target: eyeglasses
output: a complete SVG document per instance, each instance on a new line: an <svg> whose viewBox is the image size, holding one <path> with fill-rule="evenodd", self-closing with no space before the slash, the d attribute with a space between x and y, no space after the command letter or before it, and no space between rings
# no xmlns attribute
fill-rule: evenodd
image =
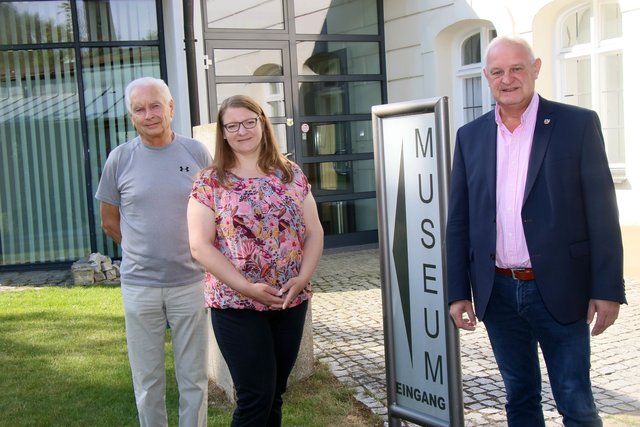
<svg viewBox="0 0 640 427"><path fill-rule="evenodd" d="M233 122L222 125L227 132L234 133L239 131L241 125L247 130L255 128L258 122L258 117L254 118L248 119L241 122Z"/></svg>

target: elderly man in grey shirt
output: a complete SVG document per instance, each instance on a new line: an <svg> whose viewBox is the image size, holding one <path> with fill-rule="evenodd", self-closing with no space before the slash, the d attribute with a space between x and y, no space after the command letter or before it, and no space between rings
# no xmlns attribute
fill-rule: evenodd
<svg viewBox="0 0 640 427"><path fill-rule="evenodd" d="M186 215L187 203L193 177L199 170L209 165L211 158L206 148L198 141L175 134L170 128L175 106L168 87L161 79L147 77L131 81L124 92L129 114L139 136L115 148L106 161L96 195L101 202L102 229L122 247L121 283L129 356L140 426L167 426L165 398L165 366L164 341L166 325L170 326L178 387L180 395L179 426L207 426L207 316L203 291L204 271L190 255Z"/></svg>

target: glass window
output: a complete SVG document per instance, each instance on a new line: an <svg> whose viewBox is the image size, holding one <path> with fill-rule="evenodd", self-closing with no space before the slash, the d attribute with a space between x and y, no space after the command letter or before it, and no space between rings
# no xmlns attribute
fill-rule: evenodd
<svg viewBox="0 0 640 427"><path fill-rule="evenodd" d="M591 77L591 60L587 57L575 58L564 60L564 86L563 101L570 104L587 108L592 108Z"/></svg>
<svg viewBox="0 0 640 427"><path fill-rule="evenodd" d="M377 229L377 207L375 198L370 198L366 199L361 199L344 201L326 202L318 203L318 212L324 231L326 235L375 230Z"/></svg>
<svg viewBox="0 0 640 427"><path fill-rule="evenodd" d="M284 29L284 12L282 0L206 0L207 29L252 29L273 30Z"/></svg>
<svg viewBox="0 0 640 427"><path fill-rule="evenodd" d="M334 193L351 193L375 191L375 173L373 160L358 160L350 161L340 161L313 163L304 163L303 169L312 186L317 190L328 191Z"/></svg>
<svg viewBox="0 0 640 427"><path fill-rule="evenodd" d="M371 132L371 121L350 121L348 122L341 122L305 123L308 127L308 131L303 133L302 137L303 143L303 155L308 156L365 153L373 153L373 144Z"/></svg>
<svg viewBox="0 0 640 427"><path fill-rule="evenodd" d="M625 171L624 96L622 56L624 47L621 40L623 30L619 2L592 0L576 11L572 11L560 21L560 28L566 37L563 49L559 51L559 62L562 66L562 77L559 89L563 101L568 103L597 111L600 118L605 141L606 150L614 179L619 182L624 181ZM594 36L590 31L590 21L598 24L593 26Z"/></svg>
<svg viewBox="0 0 640 427"><path fill-rule="evenodd" d="M76 2L64 1L0 1L0 24L10 31L0 31L0 44L28 45L17 49L0 51L0 265L12 265L72 261L96 251L112 256L119 256L119 248L101 232L98 202L92 197L106 158L111 149L136 135L127 117L124 102L124 87L133 79L143 76L161 77L160 51L155 0L80 0ZM74 27L80 35L80 40L73 40ZM92 246L91 235L96 235L96 246ZM127 40L119 46L113 42ZM90 171L84 170L88 160ZM71 6L77 6L77 15Z"/></svg>
<svg viewBox="0 0 640 427"><path fill-rule="evenodd" d="M562 39L562 47L567 48L580 44L589 43L591 39L591 7L585 7L568 15L563 24Z"/></svg>
<svg viewBox="0 0 640 427"><path fill-rule="evenodd" d="M381 104L382 100L382 90L380 82L363 81L359 82L312 82L300 83L299 90L299 106L301 115L333 115L356 114L370 114L371 106Z"/></svg>
<svg viewBox="0 0 640 427"><path fill-rule="evenodd" d="M86 207L85 176L78 87L75 75L73 49L55 49L21 50L0 52L0 61L3 65L0 86L0 264L18 264L75 259L84 256L91 251L89 239L89 220Z"/></svg>
<svg viewBox="0 0 640 427"><path fill-rule="evenodd" d="M155 7L155 0L130 0L126 1L82 0L77 2L80 38L84 41L115 41L138 40L158 40L157 17Z"/></svg>
<svg viewBox="0 0 640 427"><path fill-rule="evenodd" d="M602 124L609 163L624 163L625 159L624 140L623 99L622 64L622 54L617 52L601 56L600 61L600 84L601 88L599 113Z"/></svg>
<svg viewBox="0 0 640 427"><path fill-rule="evenodd" d="M619 3L615 2L616 3L606 3L601 6L601 13L600 17L601 21L601 39L605 40L622 36L622 20Z"/></svg>
<svg viewBox="0 0 640 427"><path fill-rule="evenodd" d="M141 76L149 76L160 78L160 60L158 47L143 47L112 48L104 47L81 49L85 106L84 114L87 122L87 137L89 149L89 159L92 171L99 171L92 174L92 188L96 189L103 166L110 151L118 145L136 137L136 131L128 118L124 97L124 89L129 82ZM110 253L114 250L103 233L97 233L97 246L100 253ZM93 198L94 212L99 212L99 202ZM96 229L100 230L99 215L94 215Z"/></svg>
<svg viewBox="0 0 640 427"><path fill-rule="evenodd" d="M294 0L296 34L363 34L378 35L378 13L376 0L343 0L339 1L331 0Z"/></svg>
<svg viewBox="0 0 640 427"><path fill-rule="evenodd" d="M469 37L463 42L461 51L462 55L462 65L466 65L473 64L481 62L481 43L480 32Z"/></svg>
<svg viewBox="0 0 640 427"><path fill-rule="evenodd" d="M487 84L483 84L482 69L483 56L485 48L497 34L494 28L482 27L471 35L464 38L459 46L459 64L457 74L457 86L456 91L460 94L454 98L459 99L455 108L458 113L454 115L456 124L453 126L460 126L471 121L489 111L494 105L494 101Z"/></svg>
<svg viewBox="0 0 640 427"><path fill-rule="evenodd" d="M25 1L21 2L0 2L0 45L38 44L49 43L60 43L73 41L73 33L71 7L69 1Z"/></svg>
<svg viewBox="0 0 640 427"><path fill-rule="evenodd" d="M463 79L464 89L464 104L463 108L465 117L465 123L469 122L483 114L482 97L482 82L480 76Z"/></svg>
<svg viewBox="0 0 640 427"><path fill-rule="evenodd" d="M240 94L250 96L259 102L264 110L267 116L272 117L285 117L284 83L221 83L216 85L217 99L217 104L218 108L226 98Z"/></svg>
<svg viewBox="0 0 640 427"><path fill-rule="evenodd" d="M215 72L217 76L283 76L283 66L282 51L278 49L214 49L214 60Z"/></svg>
<svg viewBox="0 0 640 427"><path fill-rule="evenodd" d="M302 75L340 75L363 74L380 74L379 47L378 42L358 42L306 41L297 43L298 73Z"/></svg>
<svg viewBox="0 0 640 427"><path fill-rule="evenodd" d="M287 145L287 128L286 124L272 123L272 126L274 131L280 152L284 154L288 152Z"/></svg>

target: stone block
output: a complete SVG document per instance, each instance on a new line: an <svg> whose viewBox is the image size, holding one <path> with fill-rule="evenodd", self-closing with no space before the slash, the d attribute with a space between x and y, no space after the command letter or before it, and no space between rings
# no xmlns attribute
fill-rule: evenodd
<svg viewBox="0 0 640 427"><path fill-rule="evenodd" d="M71 268L74 278L74 283L80 285L87 285L107 281L116 281L119 276L119 261L113 262L110 257L97 253L93 253L88 256L82 258L73 263Z"/></svg>
<svg viewBox="0 0 640 427"><path fill-rule="evenodd" d="M90 285L94 283L94 271L92 268L82 267L78 267L73 269L72 268L73 279L75 285Z"/></svg>
<svg viewBox="0 0 640 427"><path fill-rule="evenodd" d="M101 263L96 261L90 261L88 265L91 266L91 267L94 271L96 273L102 272Z"/></svg>
<svg viewBox="0 0 640 427"><path fill-rule="evenodd" d="M309 377L314 373L314 355L312 311L312 300L309 300L308 305L300 348L297 359L290 376L289 381L293 383L300 381Z"/></svg>
<svg viewBox="0 0 640 427"><path fill-rule="evenodd" d="M102 262L101 265L101 270L104 271L108 271L112 269L113 267L113 265L111 259L108 258Z"/></svg>

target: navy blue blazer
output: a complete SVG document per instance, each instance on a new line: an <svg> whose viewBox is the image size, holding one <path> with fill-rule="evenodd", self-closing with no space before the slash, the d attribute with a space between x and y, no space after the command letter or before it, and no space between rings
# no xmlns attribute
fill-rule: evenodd
<svg viewBox="0 0 640 427"><path fill-rule="evenodd" d="M604 141L598 116L594 111L546 100L540 97L521 214L528 251L538 287L545 305L555 319L565 324L586 318L589 299L600 299L626 302L623 275L623 251L615 191L604 148ZM496 147L497 127L493 110L460 128L457 133L451 179L446 241L448 302L473 299L477 317L482 320L491 294L495 273L496 231Z"/></svg>

